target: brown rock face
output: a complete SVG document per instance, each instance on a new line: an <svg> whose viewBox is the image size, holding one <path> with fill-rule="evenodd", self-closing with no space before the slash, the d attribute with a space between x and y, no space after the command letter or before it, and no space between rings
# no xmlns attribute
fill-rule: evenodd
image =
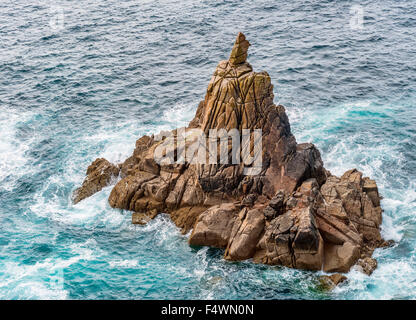
<svg viewBox="0 0 416 320"><path fill-rule="evenodd" d="M379 230L382 219L382 211L376 183L355 169L347 171L342 177L334 176L324 169L319 150L311 143L298 144L292 133L284 107L273 103L273 86L268 72L254 72L247 60L247 51L250 45L243 34L239 32L229 59L219 63L208 86L205 99L199 103L195 116L187 128L181 128L155 136L145 136L137 140L133 154L117 167L102 159L97 159L89 168L83 186L75 191L76 202L100 190L111 181L110 177L119 173L121 177L110 194L109 202L112 207L134 211L132 223L144 224L161 212L168 213L184 234L193 229L189 239L191 245L225 248L225 258L231 260L252 259L256 262L312 270L324 270L330 272L346 272L361 258L371 257L373 250L383 242ZM242 149L237 157L233 152L234 143ZM221 135L212 138L213 130ZM239 134L236 139L230 132ZM218 139L226 143L218 145Z"/></svg>
<svg viewBox="0 0 416 320"><path fill-rule="evenodd" d="M220 205L214 206L200 214L196 224L190 237L188 242L192 245L201 246L209 246L221 248L225 248L229 241L232 230L236 217L236 212L237 208L231 203L227 203Z"/></svg>
<svg viewBox="0 0 416 320"><path fill-rule="evenodd" d="M364 273L370 276L377 267L377 260L373 258L367 257L358 260L357 265L362 271Z"/></svg>
<svg viewBox="0 0 416 320"><path fill-rule="evenodd" d="M110 183L112 179L117 177L119 173L119 167L110 163L106 159L102 158L98 158L89 166L86 173L87 175L81 187L75 190L73 194L73 202L76 203L88 197L101 190Z"/></svg>

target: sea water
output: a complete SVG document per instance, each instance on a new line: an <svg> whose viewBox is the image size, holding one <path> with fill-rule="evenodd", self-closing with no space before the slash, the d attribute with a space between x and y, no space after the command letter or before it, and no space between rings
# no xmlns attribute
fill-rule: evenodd
<svg viewBox="0 0 416 320"><path fill-rule="evenodd" d="M416 63L416 9L413 1L257 1L166 1L30 1L21 0L0 3L0 299L377 299L416 299ZM256 71L268 71L274 84L275 102L285 105L297 142L312 142L318 146L327 169L337 176L352 167L377 180L382 197L383 216L382 235L397 242L392 248L375 250L379 268L369 277L353 269L347 275L349 281L331 292L321 292L316 284L320 273L253 264L249 261L235 263L223 260L223 250L188 247L186 236L163 213L144 227L131 225L131 213L111 208L107 201L111 186L75 205L71 201L71 192L82 183L87 166L99 156L117 164L129 156L140 136L185 125L193 116L218 62L228 57L238 31L243 31L251 43L248 60Z"/></svg>

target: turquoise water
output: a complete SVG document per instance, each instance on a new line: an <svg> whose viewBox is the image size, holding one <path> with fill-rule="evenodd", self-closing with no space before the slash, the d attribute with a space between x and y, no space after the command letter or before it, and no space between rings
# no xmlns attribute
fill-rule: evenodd
<svg viewBox="0 0 416 320"><path fill-rule="evenodd" d="M212 299L393 299L416 298L416 93L416 45L415 41L416 7L412 1L297 1L295 5L282 1L107 1L105 5L95 1L61 1L55 2L41 1L36 4L21 0L0 5L0 299ZM129 213L109 208L107 201L111 186L74 206L70 200L71 192L82 183L87 165L98 156L114 162L122 161L133 151L135 140L142 135L181 126L191 119L219 60L227 59L237 31L243 31L251 43L248 59L256 70L268 70L275 87L275 102L285 104L297 142L313 142L320 148L326 167L337 175L354 166L377 180L384 199L383 237L398 241L394 247L375 251L379 266L370 278L354 270L348 274L349 282L330 293L319 292L316 287L317 273L251 264L226 262L222 258L222 251L208 248L192 249L167 216L161 215L144 227L131 226ZM360 4L364 12L363 29L350 28L352 4Z"/></svg>

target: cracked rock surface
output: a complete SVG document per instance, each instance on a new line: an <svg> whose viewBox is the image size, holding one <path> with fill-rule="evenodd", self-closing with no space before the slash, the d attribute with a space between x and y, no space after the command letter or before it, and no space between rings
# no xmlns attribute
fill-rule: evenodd
<svg viewBox="0 0 416 320"><path fill-rule="evenodd" d="M262 129L261 166L255 175L247 175L245 161L234 164L199 164L188 161L178 161L173 164L161 164L154 160L155 151L167 140L156 136L144 136L137 140L133 154L122 163L115 166L104 159L96 159L88 169L85 181L74 193L74 202L78 202L100 190L111 182L114 175L120 178L113 188L108 200L113 208L133 211L133 223L144 224L161 212L168 213L175 224L185 233L192 231L188 240L191 245L225 248L225 258L229 260L240 260L251 259L255 262L311 270L323 270L327 272L347 272L359 260L368 274L374 262L368 267L373 250L385 243L380 234L382 211L376 182L354 169L337 178L324 168L319 150L312 143L298 143L291 131L289 121L283 106L273 104L273 86L268 72L254 72L247 60L247 51L250 45L243 34L239 32L229 59L219 63L208 86L204 100L199 103L195 116L186 129L199 129L207 134L212 129L239 130L237 131ZM186 137L185 148L193 145L197 138L191 134ZM172 150L166 151L176 157L182 152L179 145ZM177 140L181 132L178 128L169 133ZM242 146L252 150L254 146ZM227 155L232 158L230 150Z"/></svg>

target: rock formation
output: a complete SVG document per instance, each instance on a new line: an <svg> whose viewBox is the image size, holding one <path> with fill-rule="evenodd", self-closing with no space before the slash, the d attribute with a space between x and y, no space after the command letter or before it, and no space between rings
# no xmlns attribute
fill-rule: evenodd
<svg viewBox="0 0 416 320"><path fill-rule="evenodd" d="M336 177L324 169L319 150L311 143L298 144L291 131L289 121L284 107L273 103L273 86L268 72L254 72L247 60L247 51L250 45L243 34L239 32L229 59L219 63L208 86L205 99L199 103L195 117L184 130L176 129L164 135L143 136L137 142L133 154L121 164L113 165L102 159L98 159L88 168L87 177L82 185L75 193L74 201L77 202L99 190L111 181L110 177L119 173L120 179L114 187L109 197L111 207L133 211L133 223L145 223L161 212L167 213L184 234L192 230L189 239L190 245L216 247L225 249L225 258L231 260L251 259L255 262L311 270L323 270L329 272L346 272L359 260L368 262L375 248L383 244L379 229L382 219L382 212L377 184L355 169L347 171L342 177ZM193 162L196 156L182 160L183 150L192 146L199 139L197 135L187 134L196 128L207 135L213 129L239 132L261 130L261 148L255 151L257 140L251 136L241 144L241 149L249 150L249 156L234 159L229 144L226 149L226 158L231 161ZM163 154L176 160L172 163L157 162L154 155L171 137L172 141L179 141L184 131L186 137L185 144L163 149ZM206 144L199 144L200 148L208 148ZM252 168L256 174L246 174Z"/></svg>
<svg viewBox="0 0 416 320"><path fill-rule="evenodd" d="M333 289L340 284L341 284L347 280L347 277L343 275L338 273L333 274L329 276L327 275L323 275L318 278L319 280L319 286L318 286L321 290L328 291Z"/></svg>

